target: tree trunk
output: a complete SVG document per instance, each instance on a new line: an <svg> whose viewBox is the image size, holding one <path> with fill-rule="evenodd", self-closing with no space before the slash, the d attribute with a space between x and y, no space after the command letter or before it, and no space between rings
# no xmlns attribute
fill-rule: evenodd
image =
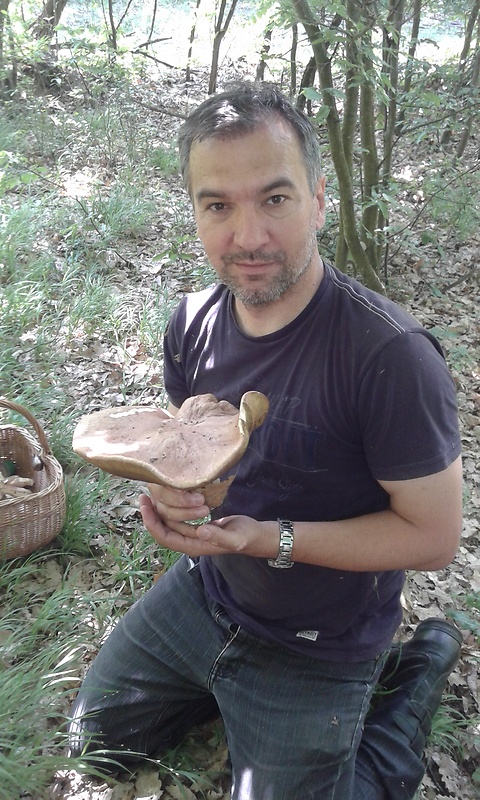
<svg viewBox="0 0 480 800"><path fill-rule="evenodd" d="M10 38L10 46L12 35L10 21L8 11L10 0L0 0L0 74L3 84L0 88L0 99L5 101L10 100L14 96L17 84L17 60L13 48L11 48L11 56L12 66L8 74L4 72L5 64L6 37L8 31Z"/></svg>
<svg viewBox="0 0 480 800"><path fill-rule="evenodd" d="M343 148L348 169L353 180L353 161L354 141L358 115L359 84L357 79L360 69L357 33L357 26L359 15L357 0L347 0L346 36L345 53L346 57L345 86L345 98L343 112L342 134ZM339 230L336 249L335 261L339 269L345 270L347 266L348 254L348 247L345 238L343 214L340 207L339 220Z"/></svg>
<svg viewBox="0 0 480 800"><path fill-rule="evenodd" d="M7 19L8 15L8 9L10 0L0 0L0 70L3 70L4 60L4 53L5 23Z"/></svg>
<svg viewBox="0 0 480 800"><path fill-rule="evenodd" d="M158 7L158 0L154 0L154 5L152 13L152 17L151 21L150 30L148 36L147 41L150 42L153 36L153 34L155 26Z"/></svg>
<svg viewBox="0 0 480 800"><path fill-rule="evenodd" d="M466 64L470 48L473 35L473 31L478 17L480 13L480 0L474 0L467 24L463 47L459 60L459 69L460 75L464 74ZM443 132L440 142L442 146L448 145L452 136L452 125L448 125ZM461 84L458 84L456 91L454 92L454 96L458 94Z"/></svg>
<svg viewBox="0 0 480 800"><path fill-rule="evenodd" d="M189 40L189 47L187 57L187 62L185 74L185 79L188 83L191 79L191 62L192 58L193 44L195 37L196 31L196 27L199 11L201 0L197 0L195 9L193 19Z"/></svg>
<svg viewBox="0 0 480 800"><path fill-rule="evenodd" d="M225 23L223 23L226 6L226 0L221 0L219 12L215 24L215 33L212 52L212 58L209 82L208 93L213 94L216 89L218 70L219 54L221 43L233 16L237 2L237 0L231 0L231 5L226 18Z"/></svg>
<svg viewBox="0 0 480 800"><path fill-rule="evenodd" d="M113 0L108 0L108 14L110 26L110 39L112 48L115 53L117 49L117 29L115 23L113 11Z"/></svg>
<svg viewBox="0 0 480 800"><path fill-rule="evenodd" d="M315 58L313 55L309 61L303 73L299 88L299 92L296 103L297 110L304 111L307 100L306 96L303 93L303 89L311 87L314 85L315 77L317 69ZM308 103L307 106L310 110Z"/></svg>
<svg viewBox="0 0 480 800"><path fill-rule="evenodd" d="M353 175L353 159L354 139L358 116L359 83L357 79L361 70L357 34L357 26L359 19L359 10L357 0L348 0L347 5L346 34L346 46L345 51L347 64L345 75L345 99L343 113L342 136L345 156L351 173Z"/></svg>
<svg viewBox="0 0 480 800"><path fill-rule="evenodd" d="M459 67L462 74L465 70L465 67L470 49L475 25L480 12L480 0L475 0L471 10L467 24L463 48L459 61Z"/></svg>
<svg viewBox="0 0 480 800"><path fill-rule="evenodd" d="M37 39L44 39L50 42L54 35L55 29L59 22L64 9L68 0L45 0L44 6L40 15L35 22L32 28L32 34Z"/></svg>
<svg viewBox="0 0 480 800"><path fill-rule="evenodd" d="M405 70L405 76L402 93L406 99L410 91L413 78L413 71L420 27L422 7L424 0L414 0L412 19L412 29L406 67ZM396 134L401 135L402 130L405 117L405 108L402 108L399 113L396 129Z"/></svg>
<svg viewBox="0 0 480 800"><path fill-rule="evenodd" d="M378 189L379 181L379 166L375 130L375 93L372 60L366 49L363 56L364 76L361 88L360 103L360 134L362 153L363 190L362 235L366 255L373 268L378 272L379 266L376 238L378 226L379 207L374 197L374 190ZM371 41L371 30L368 35Z"/></svg>
<svg viewBox="0 0 480 800"><path fill-rule="evenodd" d="M334 87L330 61L325 43L307 0L293 0L293 5L299 20L303 24L314 53L319 76L323 102L328 111L326 122L333 161L338 181L343 230L343 234L351 257L367 286L379 292L384 293L384 288L378 276L365 254L357 229L352 179L344 149L340 120L333 92Z"/></svg>
<svg viewBox="0 0 480 800"><path fill-rule="evenodd" d="M297 60L296 62L298 43L298 26L296 23L292 25L292 44L290 52L290 96L294 97L296 93L297 73Z"/></svg>
<svg viewBox="0 0 480 800"><path fill-rule="evenodd" d="M382 168L381 182L385 191L389 187L397 117L398 82L399 70L399 51L401 31L404 19L404 12L405 0L389 0L388 28L385 32L387 46L384 51L384 61L387 80L387 95ZM388 214L382 204L378 216L378 230L384 230L388 224ZM380 247L377 260L380 261Z"/></svg>
<svg viewBox="0 0 480 800"><path fill-rule="evenodd" d="M261 50L260 57L260 61L257 67L256 74L256 81L260 82L264 80L266 61L265 63L265 59L268 54L270 50L272 34L273 29L270 27L265 30L264 35L264 39Z"/></svg>
<svg viewBox="0 0 480 800"><path fill-rule="evenodd" d="M474 113L472 112L469 117L460 137L456 152L456 157L460 158L462 157L471 134L474 118ZM474 90L479 86L480 80L480 44L476 50L472 76L470 84L471 89Z"/></svg>

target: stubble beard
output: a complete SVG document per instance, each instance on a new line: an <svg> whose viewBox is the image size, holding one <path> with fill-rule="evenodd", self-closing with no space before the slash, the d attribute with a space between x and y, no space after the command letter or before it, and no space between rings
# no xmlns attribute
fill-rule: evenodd
<svg viewBox="0 0 480 800"><path fill-rule="evenodd" d="M297 283L307 270L311 263L317 246L315 232L298 259L293 262L289 261L287 255L284 251L273 252L263 251L255 251L232 254L222 257L223 265L219 272L219 277L222 282L242 304L254 306L267 305L278 300ZM231 273L230 266L236 261L248 261L252 263L270 263L275 262L281 265L279 271L272 276L268 284L257 288L255 284L264 281L263 275L252 275L248 277L248 284L241 283L239 279Z"/></svg>

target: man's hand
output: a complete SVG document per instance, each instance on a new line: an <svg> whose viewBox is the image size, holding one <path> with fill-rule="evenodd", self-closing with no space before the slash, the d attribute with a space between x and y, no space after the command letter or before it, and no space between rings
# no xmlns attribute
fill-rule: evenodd
<svg viewBox="0 0 480 800"><path fill-rule="evenodd" d="M335 569L360 572L405 569L437 570L446 566L454 557L461 533L462 521L462 482L461 459L459 458L444 470L421 478L401 481L379 482L390 497L390 508L383 511L338 521L310 522L294 521L295 537L292 560ZM152 499L142 495L139 504L146 527L160 545L193 556L236 553L263 558L276 558L280 539L277 521L260 522L245 516L230 516L196 528L185 523L184 519L200 519L209 513L202 494L179 491L151 485Z"/></svg>
<svg viewBox="0 0 480 800"><path fill-rule="evenodd" d="M139 499L140 509L145 526L157 543L163 547L195 557L203 555L214 555L237 553L259 557L275 557L278 550L278 525L274 523L262 523L245 516L233 516L197 526L187 524L185 520L201 519L208 515L210 509L203 503L203 496L198 492L182 491L154 485L149 485L150 496L143 494Z"/></svg>

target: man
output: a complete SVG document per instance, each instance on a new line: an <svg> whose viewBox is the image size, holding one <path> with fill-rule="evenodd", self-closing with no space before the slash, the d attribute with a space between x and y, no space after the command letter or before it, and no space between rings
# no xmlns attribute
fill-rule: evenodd
<svg viewBox="0 0 480 800"><path fill-rule="evenodd" d="M401 309L346 277L319 257L315 233L325 222L325 185L313 126L274 88L245 85L206 100L187 120L180 134L180 158L201 241L221 284L183 299L172 318L165 339L165 383L173 414L188 396L211 393L238 406L242 393L252 389L267 394L271 406L264 425L254 433L224 502L211 523L191 525L209 514L202 495L153 486L140 500L143 522L160 545L185 554L121 620L97 656L76 701L71 729L74 754L101 746L116 750L121 763L133 763L126 750L149 757L178 742L192 725L222 713L232 766L232 800L396 800L412 798L423 774L422 751L448 676L459 656L461 635L444 620L427 620L405 646L389 646L401 620L400 597L405 569L439 570L455 555L461 528L461 463L454 388L437 342ZM379 678L382 690L371 698Z"/></svg>

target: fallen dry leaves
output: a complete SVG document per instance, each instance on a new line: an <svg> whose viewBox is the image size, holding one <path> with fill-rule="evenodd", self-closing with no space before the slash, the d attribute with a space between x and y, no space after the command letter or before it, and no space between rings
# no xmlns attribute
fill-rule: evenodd
<svg viewBox="0 0 480 800"><path fill-rule="evenodd" d="M451 677L449 690L454 707L467 719L479 721L479 631L463 606L465 596L480 592L480 534L479 527L480 487L480 360L479 273L471 267L480 261L480 241L468 241L455 250L447 237L442 243L443 255L430 243L425 245L421 259L396 258L390 265L389 295L407 308L440 338L457 385L464 452L465 486L465 522L458 556L449 567L437 573L418 573L409 575L404 595L405 615L401 635L408 634L419 621L431 616L451 616L463 630L464 642L461 661ZM149 349L131 333L117 345L79 327L72 335L71 330L60 343L67 355L57 380L73 405L83 413L128 401L158 402L161 397L161 351ZM213 785L200 787L187 777L157 768L142 769L130 780L109 783L88 779L72 771L58 774L47 793L31 800L187 800L198 798L225 800L230 797L226 745L220 728L215 733L208 727L196 731L185 744L189 763ZM176 235L175 222L160 205L158 215L141 241L120 241L104 254L115 291L124 293L126 300L134 293L148 301L160 288L172 298L195 287L190 261L167 256L155 261L156 253L168 253L172 236ZM118 610L130 602L115 574L119 567L107 545L111 537L128 536L138 523L137 489L119 481L102 509L104 532L91 542L95 557L73 559L68 574L80 593L92 591L114 595ZM471 777L480 760L480 731L473 725L461 752L443 751L432 745L428 752L428 769L420 794L420 800L474 800L478 795ZM157 83L149 83L144 89L145 103L162 94L162 104L181 108L205 95L200 76L196 84L186 87L175 71ZM39 599L48 595L65 581L64 570L55 559L47 559L37 575ZM172 135L172 118L143 108L144 125L151 128L152 144ZM184 203L178 181L159 177L151 192L169 190L170 204ZM200 274L202 261L198 244L187 244L198 259L196 270ZM79 665L79 675L94 655L93 645ZM99 637L106 632L93 615L90 624ZM152 570L161 569L152 547Z"/></svg>

